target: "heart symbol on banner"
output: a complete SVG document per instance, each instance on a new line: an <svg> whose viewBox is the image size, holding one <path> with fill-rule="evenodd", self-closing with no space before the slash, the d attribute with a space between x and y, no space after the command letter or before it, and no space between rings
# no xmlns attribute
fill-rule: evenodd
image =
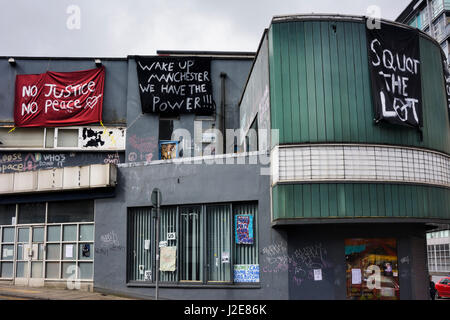
<svg viewBox="0 0 450 320"><path fill-rule="evenodd" d="M88 97L86 101L86 107L88 107L92 109L96 105L99 100L99 98L103 95L101 94L97 96Z"/></svg>

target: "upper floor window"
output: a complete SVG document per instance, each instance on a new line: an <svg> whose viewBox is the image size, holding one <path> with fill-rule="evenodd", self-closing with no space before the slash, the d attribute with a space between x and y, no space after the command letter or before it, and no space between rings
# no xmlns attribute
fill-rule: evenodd
<svg viewBox="0 0 450 320"><path fill-rule="evenodd" d="M126 128L96 127L65 127L63 128L17 128L11 132L11 128L0 128L0 149L55 149L84 150L125 150L125 138Z"/></svg>

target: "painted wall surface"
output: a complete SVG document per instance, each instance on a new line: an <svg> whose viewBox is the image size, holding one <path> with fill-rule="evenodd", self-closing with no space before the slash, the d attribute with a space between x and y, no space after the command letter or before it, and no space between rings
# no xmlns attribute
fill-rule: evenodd
<svg viewBox="0 0 450 320"><path fill-rule="evenodd" d="M213 98L216 104L216 113L215 117L196 117L195 115L183 114L174 119L174 130L183 129L187 130L191 136L191 141L185 144L186 148L190 143L190 149L183 153L194 155L194 120L210 118L211 123L215 123L215 128L221 130L222 116L222 111L220 106L221 98L221 81L220 76L221 72L228 74L225 81L226 93L225 99L226 117L226 128L239 128L239 110L238 103L247 77L252 63L252 59L239 59L231 60L213 59L211 63L211 75L213 94ZM150 161L159 159L159 115L142 114L135 59L129 58L128 63L127 119L126 162L139 162Z"/></svg>
<svg viewBox="0 0 450 320"><path fill-rule="evenodd" d="M397 240L397 254L399 270L400 300L428 300L428 274L425 256L424 258L426 240L424 226L419 224L349 224L344 225L298 226L287 229L288 237L288 242L286 246L287 263L283 268L289 270L289 299L298 300L346 300L346 280L345 239L364 238L368 239L381 238L393 238ZM322 269L322 281L315 281L313 275L313 269ZM272 261L277 261L276 257L281 255L273 253Z"/></svg>
<svg viewBox="0 0 450 320"><path fill-rule="evenodd" d="M43 73L47 71L64 72L69 72L96 68L94 58L90 59L72 59L68 58L62 59L40 58L15 58L16 62L16 66L11 66L8 62L8 58L4 57L0 59L0 123L11 125L14 123L13 111L14 105L14 100L15 80L17 74L36 74ZM103 58L102 63L105 67L105 81L103 107L103 113L102 117L104 125L123 125L126 123L127 73L127 63L126 59L111 59Z"/></svg>
<svg viewBox="0 0 450 320"><path fill-rule="evenodd" d="M300 221L306 219L335 218L370 218L437 219L450 219L450 189L418 185L384 184L353 184L349 183L345 184L329 183L331 184L295 184L277 185L272 189L273 215L274 221L281 219L296 219Z"/></svg>
<svg viewBox="0 0 450 320"><path fill-rule="evenodd" d="M246 201L258 201L258 236L260 255L261 271L266 265L264 256L270 252L272 246L280 242L286 242L285 232L272 229L270 223L269 177L260 175L260 165L224 165L154 164L136 166L132 164L125 164L118 167L118 182L115 198L96 200L95 225L96 223L95 242L96 253L95 260L94 285L97 289L139 295L154 296L154 288L136 287L128 287L126 283L127 207L149 206L151 191L156 187L162 191L162 205L176 205L199 204ZM161 287L160 298L185 299L188 293L190 299L288 299L287 270L278 272L261 272L261 281L260 288L220 288L208 287L188 289Z"/></svg>
<svg viewBox="0 0 450 320"><path fill-rule="evenodd" d="M446 106L440 47L435 43L421 35L420 40L423 109L423 142L416 130L384 124L375 125L368 65L367 43L364 22L327 21L304 21L277 22L272 24L269 30L269 49L271 97L271 119L272 129L280 129L280 144L337 142L342 143L373 143L414 146L428 148L450 153L450 127Z"/></svg>

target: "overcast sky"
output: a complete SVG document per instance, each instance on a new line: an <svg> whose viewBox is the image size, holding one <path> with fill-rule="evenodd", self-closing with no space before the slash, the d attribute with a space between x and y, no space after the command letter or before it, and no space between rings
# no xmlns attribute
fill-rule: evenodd
<svg viewBox="0 0 450 320"><path fill-rule="evenodd" d="M256 51L264 29L268 27L273 15L315 13L333 13L357 15L366 15L369 6L378 5L383 19L395 20L404 8L409 4L410 0L223 0L34 0L0 0L0 56L7 56L122 57L135 54L149 55L156 54L156 50Z"/></svg>

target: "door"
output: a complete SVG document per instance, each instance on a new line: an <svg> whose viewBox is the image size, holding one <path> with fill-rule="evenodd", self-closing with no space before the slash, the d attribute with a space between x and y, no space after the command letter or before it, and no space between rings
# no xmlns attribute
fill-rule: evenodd
<svg viewBox="0 0 450 320"><path fill-rule="evenodd" d="M44 246L44 227L38 226L34 226L30 227L17 227L17 247L15 283L16 285L33 286L43 286L44 284L43 270Z"/></svg>

